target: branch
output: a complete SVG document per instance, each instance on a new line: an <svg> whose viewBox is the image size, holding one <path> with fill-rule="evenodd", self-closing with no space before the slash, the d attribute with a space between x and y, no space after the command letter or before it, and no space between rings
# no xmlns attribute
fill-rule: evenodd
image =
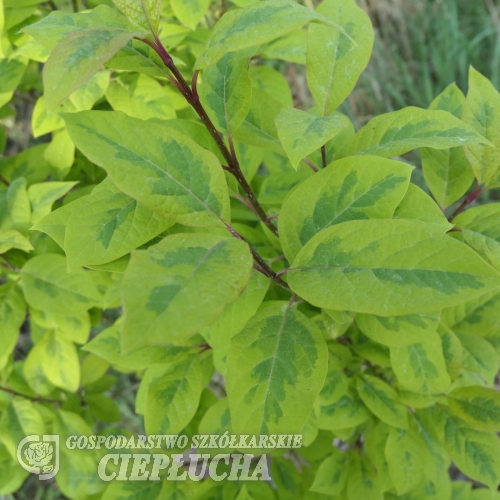
<svg viewBox="0 0 500 500"><path fill-rule="evenodd" d="M12 389L0 386L0 390L6 392L15 396L21 397L32 401L35 402L42 402L59 404L62 402L61 401L53 399L38 397L33 397L22 394Z"/></svg>
<svg viewBox="0 0 500 500"><path fill-rule="evenodd" d="M199 99L196 89L197 74L193 75L194 92L186 81L181 73L176 66L172 58L162 44L159 38L155 34L155 42L151 42L147 40L142 40L155 50L165 65L172 73L176 82L176 86L181 92L200 118L209 132L223 156L232 173L245 193L259 218L269 229L274 235L278 236L277 228L267 217L266 213L258 201L251 187L248 183L235 156L230 151L225 144L222 136L218 131L205 110Z"/></svg>
<svg viewBox="0 0 500 500"><path fill-rule="evenodd" d="M460 205L447 220L451 223L459 214L463 212L468 205L477 199L480 195L486 191L486 189L481 189L478 184L473 190L463 201Z"/></svg>
<svg viewBox="0 0 500 500"><path fill-rule="evenodd" d="M326 146L327 145L324 145L321 147L322 163L323 168L326 168L327 164Z"/></svg>

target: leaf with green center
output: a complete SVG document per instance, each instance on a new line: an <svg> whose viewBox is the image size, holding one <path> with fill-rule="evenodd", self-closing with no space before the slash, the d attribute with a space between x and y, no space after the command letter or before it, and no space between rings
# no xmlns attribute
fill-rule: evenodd
<svg viewBox="0 0 500 500"><path fill-rule="evenodd" d="M52 52L43 70L43 78L45 93L45 100L48 111L52 111L82 85L95 75L100 68L134 37L141 34L137 32L131 32L115 28L87 28L70 33ZM60 68L64 68L62 74Z"/></svg>
<svg viewBox="0 0 500 500"><path fill-rule="evenodd" d="M62 338L69 340L78 344L84 344L87 342L91 329L89 314L85 311L68 315L62 315L50 313L30 308L30 320L32 330L39 329L55 331L56 335Z"/></svg>
<svg viewBox="0 0 500 500"><path fill-rule="evenodd" d="M42 218L50 213L54 202L58 200L68 193L78 182L45 182L38 184L32 184L28 189L27 193L31 204L32 210L31 220L34 224Z"/></svg>
<svg viewBox="0 0 500 500"><path fill-rule="evenodd" d="M348 472L348 455L346 452L342 452L334 448L333 453L324 460L321 463L318 468L312 485L310 489L311 491L331 496L336 495L341 493L346 483Z"/></svg>
<svg viewBox="0 0 500 500"><path fill-rule="evenodd" d="M38 353L42 362L42 369L47 379L55 386L70 392L75 392L78 388L80 380L80 366L78 358L77 350L72 342L58 336L52 331L48 331L33 348L34 356Z"/></svg>
<svg viewBox="0 0 500 500"><path fill-rule="evenodd" d="M424 443L417 430L412 425L412 428L405 430L390 428L389 435L386 443L385 454L388 465L389 475L398 494L400 496L409 491L419 483L424 477L424 464L426 460L427 451Z"/></svg>
<svg viewBox="0 0 500 500"><path fill-rule="evenodd" d="M407 191L403 199L394 212L394 219L403 219L416 220L439 226L443 233L448 232L454 225L449 223L446 217L432 198L419 187L414 184L410 183Z"/></svg>
<svg viewBox="0 0 500 500"><path fill-rule="evenodd" d="M479 185L485 183L490 188L500 186L500 168L500 94L489 80L470 66L469 77L469 91L466 98L462 117L465 122L491 142L490 143L464 144L465 153L471 164Z"/></svg>
<svg viewBox="0 0 500 500"><path fill-rule="evenodd" d="M368 15L352 0L324 0L316 11L342 27L349 36L322 24L314 23L309 26L307 49L307 81L317 107L322 115L328 115L336 109L352 91L360 75L367 65L371 55L374 39L374 32Z"/></svg>
<svg viewBox="0 0 500 500"><path fill-rule="evenodd" d="M285 254L290 262L310 239L325 228L350 220L373 218L391 218L396 208L403 198L409 185L412 168L405 163L374 157L350 157L335 162L311 177L300 185L288 196L283 205L278 222L281 242Z"/></svg>
<svg viewBox="0 0 500 500"><path fill-rule="evenodd" d="M291 107L289 108L283 108L275 120L279 138L282 145L294 168L296 169L301 160L324 145L350 124L349 120L346 116L339 113L334 113L328 116L323 116L319 117L307 112Z"/></svg>
<svg viewBox="0 0 500 500"><path fill-rule="evenodd" d="M403 429L408 429L408 417L406 407L401 403L395 390L385 382L375 376L366 375L356 379L356 385L359 396L365 405L381 420L390 425Z"/></svg>
<svg viewBox="0 0 500 500"><path fill-rule="evenodd" d="M441 323L439 326L438 332L441 338L442 350L444 357L447 371L453 383L459 376L462 370L463 350L462 345L455 332Z"/></svg>
<svg viewBox="0 0 500 500"><path fill-rule="evenodd" d="M0 369L4 368L10 356L18 341L19 335L19 331L26 317L26 305L22 293L17 284L13 283L5 283L0 286L0 323L2 327L1 337L2 341L2 351L0 355Z"/></svg>
<svg viewBox="0 0 500 500"><path fill-rule="evenodd" d="M144 417L146 433L151 434L164 434L169 435L178 434L191 420L194 416L198 407L202 390L208 382L213 370L210 353L206 352L201 354L196 354L185 360L173 364L158 378L148 386L145 412Z"/></svg>
<svg viewBox="0 0 500 500"><path fill-rule="evenodd" d="M74 269L83 265L97 265L107 263L117 259L146 243L173 225L171 221L151 211L132 198L118 190L108 178L102 183L97 186L88 197L84 206L73 213L68 219L65 234L64 247L67 256L69 269Z"/></svg>
<svg viewBox="0 0 500 500"><path fill-rule="evenodd" d="M21 284L28 304L32 307L56 314L68 315L72 312L81 312L100 305L102 299L88 273L80 269L69 273L67 271L66 260L63 256L54 254L43 254L30 259L23 268L21 276Z"/></svg>
<svg viewBox="0 0 500 500"><path fill-rule="evenodd" d="M228 12L220 19L212 30L205 49L196 62L195 69L203 69L214 64L227 53L261 45L267 43L291 32L312 21L322 22L332 29L344 30L334 22L291 0L263 0L250 6Z"/></svg>
<svg viewBox="0 0 500 500"><path fill-rule="evenodd" d="M110 81L110 72L105 70L98 72L84 84L71 94L69 98L71 103L76 109L78 111L91 110L94 104L104 97L108 88Z"/></svg>
<svg viewBox="0 0 500 500"><path fill-rule="evenodd" d="M70 135L78 148L94 163L105 168L114 184L122 191L153 211L186 225L196 226L221 225L220 219L229 220L229 198L224 173L215 155L197 145L194 141L173 129L169 129L167 135L163 125L131 118L119 112L87 111L63 115Z"/></svg>
<svg viewBox="0 0 500 500"><path fill-rule="evenodd" d="M113 326L104 330L83 347L83 350L90 352L98 356L116 366L123 369L136 371L145 369L153 365L162 364L168 364L183 358L195 352L195 347L189 346L174 346L170 345L160 346L154 345L145 347L127 355L121 353L121 330L123 323L121 319L118 319Z"/></svg>
<svg viewBox="0 0 500 500"><path fill-rule="evenodd" d="M474 175L467 158L461 146L456 148L438 150L429 148L422 148L420 152L422 161L422 167L425 180L434 197L443 209L451 205L465 194L474 180ZM458 118L462 117L462 110L466 98L454 82L446 88L430 105L428 109L448 111Z"/></svg>
<svg viewBox="0 0 500 500"><path fill-rule="evenodd" d="M489 486L489 487L495 491L500 481L500 440L495 434L474 430L461 420L451 417L446 417L441 431L443 442L450 457L459 469L466 475L472 479L479 481Z"/></svg>
<svg viewBox="0 0 500 500"><path fill-rule="evenodd" d="M44 17L37 22L23 28L21 32L28 34L45 47L51 50L59 44L69 33L74 31L93 27L114 28L132 32L136 31L136 27L125 17L115 9L105 5L99 5L90 12L80 13L70 13L66 11L57 10ZM150 30L144 31L143 35Z"/></svg>
<svg viewBox="0 0 500 500"><path fill-rule="evenodd" d="M438 149L445 149L472 144L485 144L489 142L471 127L448 112L440 110L427 110L415 107L407 107L400 110L380 115L374 118L357 132L347 149L347 155L373 155L385 157L398 156L418 148L427 147Z"/></svg>
<svg viewBox="0 0 500 500"><path fill-rule="evenodd" d="M438 326L440 319L440 313L432 314L417 313L408 315L384 317L366 314L357 314L355 320L359 327L364 334L376 342L389 346L396 347L401 347L423 341L437 331Z"/></svg>
<svg viewBox="0 0 500 500"><path fill-rule="evenodd" d="M10 101L16 89L20 83L26 70L27 66L24 62L14 59L0 58L0 108Z"/></svg>
<svg viewBox="0 0 500 500"><path fill-rule="evenodd" d="M239 297L250 278L252 267L252 257L247 244L238 239L221 237L211 234L177 234L169 236L159 243L146 250L135 251L125 274L122 287L125 316L122 334L122 349L125 354L153 344L161 345L181 340L193 335L216 320L225 308ZM143 332L139 337L138 331Z"/></svg>
<svg viewBox="0 0 500 500"><path fill-rule="evenodd" d="M344 395L339 399L333 403L321 407L317 426L321 429L336 431L338 430L351 428L361 424L369 419L372 415L354 390L350 389L347 394Z"/></svg>
<svg viewBox="0 0 500 500"><path fill-rule="evenodd" d="M342 497L351 500L360 500L364 499L377 500L383 500L383 494L380 485L379 478L375 469L368 459L359 453L352 453L348 471L347 484L347 497Z"/></svg>
<svg viewBox="0 0 500 500"><path fill-rule="evenodd" d="M199 87L200 99L216 126L223 130L234 131L241 125L250 110L252 99L252 84L248 75L248 59L252 54L251 50L246 52L231 53L227 54L216 63L203 71L203 84Z"/></svg>
<svg viewBox="0 0 500 500"><path fill-rule="evenodd" d="M293 291L317 307L375 314L385 316L419 313L423 310L437 309L457 304L500 287L500 275L468 247L429 225L414 221L392 220L359 220L346 222L325 229L312 238L298 254L287 274L288 283Z"/></svg>
<svg viewBox="0 0 500 500"><path fill-rule="evenodd" d="M342 365L339 365L337 357L329 351L328 370L327 375L323 386L319 395L319 402L321 406L328 406L338 401L343 396L347 394L349 386L349 382L348 379L342 370Z"/></svg>
<svg viewBox="0 0 500 500"><path fill-rule="evenodd" d="M124 112L128 115L143 120L147 120L155 118L163 120L174 119L176 115L172 102L165 88L155 79L143 74L125 73L119 79L115 79L110 85L106 94L106 98L114 110Z"/></svg>
<svg viewBox="0 0 500 500"><path fill-rule="evenodd" d="M500 394L497 390L478 386L469 386L456 389L447 395L448 404L454 413L474 428L481 431L492 432L498 432L500 429Z"/></svg>
<svg viewBox="0 0 500 500"><path fill-rule="evenodd" d="M29 252L34 249L30 241L17 230L0 230L0 254L3 254L10 250L14 248L19 249L25 252Z"/></svg>
<svg viewBox="0 0 500 500"><path fill-rule="evenodd" d="M495 349L488 340L482 338L468 333L455 332L462 345L463 349L463 368L474 373L481 375L484 380L490 385L492 385L500 367L500 361L497 353Z"/></svg>
<svg viewBox="0 0 500 500"><path fill-rule="evenodd" d="M447 371L441 339L437 333L429 332L425 341L401 347L391 347L390 352L392 368L400 385L416 393L433 394L439 394L445 392L450 385L451 381Z"/></svg>
<svg viewBox="0 0 500 500"><path fill-rule="evenodd" d="M312 411L314 402L323 385L326 374L327 362L327 348L320 332L311 320L289 305L284 304L266 307L256 314L243 331L231 339L228 355L226 386L231 413L232 429L234 433L257 434L278 432L283 433L299 433Z"/></svg>
<svg viewBox="0 0 500 500"><path fill-rule="evenodd" d="M114 4L118 7L133 24L148 31L151 31L156 35L158 32L161 8L161 0L113 0Z"/></svg>
<svg viewBox="0 0 500 500"><path fill-rule="evenodd" d="M31 208L26 187L27 183L25 177L19 177L12 182L6 190L0 191L0 227L3 229L14 229L25 234L31 225Z"/></svg>
<svg viewBox="0 0 500 500"><path fill-rule="evenodd" d="M181 23L193 30L194 30L199 22L204 16L210 4L210 0L170 0L170 4L174 14Z"/></svg>
<svg viewBox="0 0 500 500"><path fill-rule="evenodd" d="M269 287L270 280L261 273L253 269L250 280L245 288L237 300L225 308L223 312L215 322L201 331L200 332L212 349L214 358L214 364L220 374L225 375L226 371L227 355L229 347L230 339L244 328L246 324L255 313L261 304Z"/></svg>

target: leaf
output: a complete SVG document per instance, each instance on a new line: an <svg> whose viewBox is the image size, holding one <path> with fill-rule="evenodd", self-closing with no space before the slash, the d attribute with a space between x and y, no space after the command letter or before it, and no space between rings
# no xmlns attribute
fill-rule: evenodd
<svg viewBox="0 0 500 500"><path fill-rule="evenodd" d="M19 331L26 317L26 307L22 293L17 284L13 283L4 283L0 285L0 323L2 327L1 333L2 351L0 355L0 369L3 369L16 345L19 337Z"/></svg>
<svg viewBox="0 0 500 500"><path fill-rule="evenodd" d="M10 101L15 91L22 79L27 67L25 63L17 59L0 58L0 108Z"/></svg>
<svg viewBox="0 0 500 500"><path fill-rule="evenodd" d="M0 192L0 206L2 209L0 213L0 227L4 229L14 229L24 234L31 225L31 209L26 187L26 179L22 176L13 181L7 189Z"/></svg>
<svg viewBox="0 0 500 500"><path fill-rule="evenodd" d="M158 498L162 487L162 483L155 481L129 481L125 482L121 481L111 481L105 491L101 500L154 500Z"/></svg>
<svg viewBox="0 0 500 500"><path fill-rule="evenodd" d="M353 0L326 0L318 7L317 12L343 28L349 37L336 30L332 30L331 27L316 23L309 25L307 49L307 81L317 107L321 115L328 115L336 109L352 91L360 75L367 65L371 55L374 38L374 34L369 17Z"/></svg>
<svg viewBox="0 0 500 500"><path fill-rule="evenodd" d="M30 318L32 330L36 326L44 330L54 330L56 335L78 344L84 344L87 342L91 329L90 319L87 311L83 311L69 315L62 315L50 313L30 308Z"/></svg>
<svg viewBox="0 0 500 500"><path fill-rule="evenodd" d="M207 11L210 4L210 0L171 0L170 3L172 9L175 15L180 22L191 29L194 30Z"/></svg>
<svg viewBox="0 0 500 500"><path fill-rule="evenodd" d="M219 373L225 375L226 371L227 355L231 338L242 330L261 304L269 287L269 279L256 270L253 270L250 280L241 294L236 301L226 307L222 313L214 323L200 331L200 333L211 347L213 352L214 360L214 364Z"/></svg>
<svg viewBox="0 0 500 500"><path fill-rule="evenodd" d="M471 144L485 144L489 142L472 128L448 112L439 110L427 110L414 107L407 107L401 110L383 114L374 118L358 131L348 148L347 155L373 155L388 157L398 156L418 148L427 147L438 149L444 149Z"/></svg>
<svg viewBox="0 0 500 500"><path fill-rule="evenodd" d="M484 143L465 145L465 153L471 164L479 185L485 183L489 188L500 186L500 174L499 170L500 156L500 95L491 82L471 66L469 72L469 91L466 98L462 117L465 122L488 140L489 144Z"/></svg>
<svg viewBox="0 0 500 500"><path fill-rule="evenodd" d="M432 314L416 313L418 314L384 317L375 315L361 314L356 315L356 322L363 333L376 342L389 346L396 347L400 347L426 340L430 336L437 331L440 318L440 314Z"/></svg>
<svg viewBox="0 0 500 500"><path fill-rule="evenodd" d="M422 161L422 167L425 180L434 197L442 208L448 207L464 195L470 187L474 179L474 174L462 147L448 149L439 150L428 148L422 148L420 152ZM428 109L448 111L460 119L465 101L465 97L459 88L453 83L434 99Z"/></svg>
<svg viewBox="0 0 500 500"><path fill-rule="evenodd" d="M315 235L327 227L350 220L374 218L391 218L396 208L403 198L410 183L411 167L401 162L373 157L362 158L350 157L335 162L298 186L285 200L278 221L281 243L287 259L291 262L304 245Z"/></svg>
<svg viewBox="0 0 500 500"><path fill-rule="evenodd" d="M500 395L497 390L478 386L465 387L457 388L447 395L448 404L452 411L472 427L481 431L492 432L498 432L500 428Z"/></svg>
<svg viewBox="0 0 500 500"><path fill-rule="evenodd" d="M429 332L426 340L414 344L401 347L391 347L390 351L392 367L400 385L414 392L428 394L439 394L445 392L451 382L446 367L440 336L436 333Z"/></svg>
<svg viewBox="0 0 500 500"><path fill-rule="evenodd" d="M19 490L29 473L20 468L18 461L11 456L5 447L0 444L0 494L4 495L8 495ZM0 12L1 10L1 4L0 6Z"/></svg>
<svg viewBox="0 0 500 500"><path fill-rule="evenodd" d="M321 333L311 321L290 305L274 305L265 308L255 315L243 331L231 339L228 355L226 388L231 411L232 431L236 433L257 434L278 432L283 433L299 433L312 411L314 402L322 387L326 375L327 363L327 349Z"/></svg>
<svg viewBox="0 0 500 500"><path fill-rule="evenodd" d="M349 120L346 116L339 113L335 113L328 116L317 116L301 110L290 107L285 107L275 119L278 135L282 145L294 168L297 169L301 160L324 145L350 124Z"/></svg>
<svg viewBox="0 0 500 500"><path fill-rule="evenodd" d="M438 331L441 337L442 349L448 373L452 382L453 382L459 377L462 367L463 350L460 341L454 332L454 331L442 324L441 324Z"/></svg>
<svg viewBox="0 0 500 500"><path fill-rule="evenodd" d="M335 23L296 3L291 0L263 0L250 6L228 12L219 20L212 30L205 49L196 61L195 69L203 69L214 64L227 53L261 45L269 42L299 28L309 22L314 20L325 23L331 27L341 29Z"/></svg>
<svg viewBox="0 0 500 500"><path fill-rule="evenodd" d="M179 132L169 128L167 136L161 125L132 118L118 112L107 112L89 111L78 113L68 114L64 116L70 135L79 149L94 163L105 168L116 187L145 206L163 216L175 218L177 222L187 225L199 226L220 224L219 218L228 220L229 200L224 174L216 157Z"/></svg>
<svg viewBox="0 0 500 500"><path fill-rule="evenodd" d="M59 45L55 47L44 67L43 78L45 93L45 100L48 111L52 111L82 85L95 75L102 65L110 59L125 45L134 37L141 34L137 32L131 32L116 28L88 28L71 32ZM62 74L60 68L64 68Z"/></svg>
<svg viewBox="0 0 500 500"><path fill-rule="evenodd" d="M11 183L21 176L27 179L28 183L41 182L46 179L50 172L50 165L44 160L43 156L47 146L45 143L31 148L26 149L22 152L12 157L4 158L0 158L0 170L4 178Z"/></svg>
<svg viewBox="0 0 500 500"><path fill-rule="evenodd" d="M357 453L352 455L349 466L347 482L347 496L348 500L363 500L367 499L374 500L383 500L383 495L380 486L379 480L376 472L369 460L362 455Z"/></svg>
<svg viewBox="0 0 500 500"><path fill-rule="evenodd" d="M124 111L127 115L143 120L147 120L155 118L164 120L176 118L176 116L172 101L168 95L166 89L155 79L143 74L125 73L120 78L112 81L106 94L107 99L115 111Z"/></svg>
<svg viewBox="0 0 500 500"><path fill-rule="evenodd" d="M145 347L127 355L121 353L121 330L123 323L120 318L110 327L103 331L81 349L93 353L112 364L122 369L134 371L143 370L153 365L171 363L188 355L193 353L195 347L191 346L174 346L170 345L160 346L154 345Z"/></svg>
<svg viewBox="0 0 500 500"><path fill-rule="evenodd" d="M495 491L500 481L500 442L498 437L494 434L478 431L470 427L464 422L456 418L448 417L445 421L442 433L443 437L443 442L451 458L463 473L473 479L481 482L487 485Z"/></svg>
<svg viewBox="0 0 500 500"><path fill-rule="evenodd" d="M38 184L32 184L28 189L27 193L31 204L32 212L31 219L33 223L37 222L43 217L49 214L51 211L53 203L68 193L78 182L45 182Z"/></svg>
<svg viewBox="0 0 500 500"><path fill-rule="evenodd" d="M331 496L336 495L341 493L346 483L348 474L348 457L347 453L338 450L334 448L333 453L321 462L316 473L313 484L309 490Z"/></svg>
<svg viewBox="0 0 500 500"><path fill-rule="evenodd" d="M21 271L21 284L28 304L32 307L56 314L68 315L72 312L78 313L99 305L102 299L94 284L87 273L81 269L70 273L66 273L66 260L63 256L54 254L44 254L35 257L28 261Z"/></svg>
<svg viewBox="0 0 500 500"><path fill-rule="evenodd" d="M46 134L60 129L64 127L64 122L60 116L56 113L48 113L45 102L45 99L42 95L37 101L34 108L31 122L33 137L37 138Z"/></svg>
<svg viewBox="0 0 500 500"><path fill-rule="evenodd" d="M94 104L104 97L110 83L110 71L99 71L91 78L74 92L69 97L71 103L76 109L78 111L91 110Z"/></svg>
<svg viewBox="0 0 500 500"><path fill-rule="evenodd" d="M384 316L415 313L428 309L435 309L458 303L498 287L498 274L470 249L430 226L417 222L397 220L359 220L346 222L326 229L310 240L293 261L292 268L287 274L288 282L293 291L317 307L376 314Z"/></svg>
<svg viewBox="0 0 500 500"><path fill-rule="evenodd" d="M159 26L161 7L161 0L113 0L114 4L121 10L131 22L139 27L157 34Z"/></svg>
<svg viewBox="0 0 500 500"><path fill-rule="evenodd" d="M75 147L67 131L65 130L61 130L54 134L51 142L45 151L44 158L55 171L54 179L63 179L68 174L70 169L74 162L75 156Z"/></svg>
<svg viewBox="0 0 500 500"><path fill-rule="evenodd" d="M30 230L43 232L51 237L64 250L64 242L67 223L72 213L78 210L85 205L89 195L85 195L65 205L50 213L38 221Z"/></svg>
<svg viewBox="0 0 500 500"><path fill-rule="evenodd" d="M34 249L29 240L18 231L16 230L0 230L0 254L3 254L10 250L14 248L19 249L25 252L29 252Z"/></svg>
<svg viewBox="0 0 500 500"><path fill-rule="evenodd" d="M248 59L253 54L249 51L234 53L228 53L215 64L203 70L203 83L200 87L200 99L215 125L223 130L234 131L241 125L250 110L252 99L252 84L248 75Z"/></svg>
<svg viewBox="0 0 500 500"><path fill-rule="evenodd" d="M78 388L80 380L80 368L77 351L73 343L55 334L54 331L48 331L37 344L31 350L36 352L33 356L37 355L41 358L43 372L52 385L71 392L75 392Z"/></svg>
<svg viewBox="0 0 500 500"><path fill-rule="evenodd" d="M74 269L83 265L97 265L107 263L122 257L160 234L174 223L152 212L134 199L119 191L108 178L91 192L82 208L73 212L68 219L65 234L64 247L67 256L69 269Z"/></svg>
<svg viewBox="0 0 500 500"><path fill-rule="evenodd" d="M252 257L247 244L238 239L221 237L205 233L197 234L180 234L172 235L147 250L139 250L133 253L132 258L124 277L122 290L125 315L122 337L122 352L128 353L143 347L154 344L160 345L181 340L193 335L216 320L226 306L237 299L250 279L252 267ZM142 331L141 335L137 336L137 331Z"/></svg>
<svg viewBox="0 0 500 500"><path fill-rule="evenodd" d="M392 387L380 379L369 375L365 375L356 379L356 387L359 395L364 403L376 416L389 425L402 429L408 429L408 417L406 407L399 402L397 393Z"/></svg>
<svg viewBox="0 0 500 500"><path fill-rule="evenodd" d="M443 233L449 231L453 226L447 219L434 200L419 187L414 184L410 183L408 190L401 202L394 212L394 219L401 219L418 220L441 227Z"/></svg>
<svg viewBox="0 0 500 500"><path fill-rule="evenodd" d="M357 394L352 390L348 390L350 391L334 403L325 406L321 406L320 416L318 422L318 428L335 431L341 429L345 429L355 427L361 424L370 418L371 414Z"/></svg>
<svg viewBox="0 0 500 500"><path fill-rule="evenodd" d="M500 361L498 355L492 345L486 340L480 337L466 333L455 332L462 345L463 349L463 368L472 372L480 374L488 384L493 385L494 379L500 368Z"/></svg>
<svg viewBox="0 0 500 500"><path fill-rule="evenodd" d="M390 428L385 450L385 454L388 465L389 474L393 484L399 496L409 491L424 479L424 474L423 465L426 459L426 452L425 445L420 436L417 430L413 428L405 430Z"/></svg>
<svg viewBox="0 0 500 500"><path fill-rule="evenodd" d="M170 367L158 378L149 385L147 391L147 399L144 417L146 432L150 434L164 434L168 435L177 434L191 421L197 410L202 390L209 381L212 371L212 364L209 352L202 354L197 354Z"/></svg>

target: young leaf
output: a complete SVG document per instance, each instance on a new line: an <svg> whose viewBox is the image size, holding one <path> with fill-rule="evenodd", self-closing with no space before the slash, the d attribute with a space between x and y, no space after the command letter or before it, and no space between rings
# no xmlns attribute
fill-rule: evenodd
<svg viewBox="0 0 500 500"><path fill-rule="evenodd" d="M307 48L307 81L317 107L321 115L328 115L336 109L352 91L361 73L367 65L371 55L374 39L374 35L369 16L352 0L324 0L316 11L342 27L349 36L322 24L314 23L309 26Z"/></svg>
<svg viewBox="0 0 500 500"><path fill-rule="evenodd" d="M405 163L374 157L350 157L335 162L298 186L287 198L283 205L278 222L281 242L285 254L290 262L311 238L325 228L350 220L373 218L390 218L403 198L410 183L411 167Z"/></svg>
<svg viewBox="0 0 500 500"><path fill-rule="evenodd" d="M328 116L317 117L310 113L297 109L291 107L282 109L280 113L275 120L279 139L294 168L296 169L301 160L324 145L350 124L349 120L346 116L339 113L335 113Z"/></svg>
<svg viewBox="0 0 500 500"><path fill-rule="evenodd" d="M83 265L97 265L113 261L127 254L160 234L174 223L152 212L134 199L119 191L108 178L104 182L97 186L88 197L84 206L79 210L74 211L68 219L65 234L64 247L67 256L69 269L74 269Z"/></svg>
<svg viewBox="0 0 500 500"><path fill-rule="evenodd" d="M315 20L326 24L333 28L342 29L333 22L305 7L291 0L263 0L250 6L228 12L218 21L211 33L204 51L198 58L195 65L195 69L203 69L214 64L227 53L261 45L267 43L299 28L309 22Z"/></svg>
<svg viewBox="0 0 500 500"><path fill-rule="evenodd" d="M202 390L210 378L213 369L209 352L201 354L196 354L187 359L171 365L162 375L151 383L147 389L147 397L144 417L146 432L150 434L178 434L191 420L195 414L198 407Z"/></svg>
<svg viewBox="0 0 500 500"><path fill-rule="evenodd" d="M327 366L327 349L320 332L311 320L304 316L296 309L285 304L266 307L251 320L243 331L231 339L228 355L227 382L227 391L231 414L233 432L253 434L280 432L292 433L300 431L308 418L325 379Z"/></svg>
<svg viewBox="0 0 500 500"><path fill-rule="evenodd" d="M498 432L500 429L500 395L497 390L478 386L471 386L456 389L447 395L448 403L453 412L475 429L488 432Z"/></svg>
<svg viewBox="0 0 500 500"><path fill-rule="evenodd" d="M329 309L346 310L386 316L417 313L423 310L436 309L456 304L500 287L500 275L467 247L432 227L418 222L398 220L359 220L342 223L323 230L310 240L293 261L292 268L287 274L288 282L293 291L316 306Z"/></svg>
<svg viewBox="0 0 500 500"><path fill-rule="evenodd" d="M425 341L402 347L391 347L391 364L398 381L400 385L414 392L428 394L439 394L445 392L451 382L446 367L441 340L440 336L436 333L429 332Z"/></svg>
<svg viewBox="0 0 500 500"><path fill-rule="evenodd" d="M33 347L34 355L38 354L41 360L43 372L52 385L71 392L75 392L78 388L80 380L80 366L76 349L72 342L58 336L52 331L47 331L40 341Z"/></svg>
<svg viewBox="0 0 500 500"><path fill-rule="evenodd" d="M210 4L210 0L192 0L188 1L182 0L170 0L171 7L175 15L180 22L191 29L194 30L199 22L205 14Z"/></svg>
<svg viewBox="0 0 500 500"><path fill-rule="evenodd" d="M356 379L356 387L359 395L364 403L379 419L388 424L401 429L408 429L408 414L405 406L398 401L398 396L395 390L387 383L376 377L368 375Z"/></svg>
<svg viewBox="0 0 500 500"><path fill-rule="evenodd" d="M200 87L200 99L215 124L222 130L234 131L241 125L249 112L252 100L252 84L248 76L248 59L252 52L248 51L227 54L214 65L203 71L203 83Z"/></svg>
<svg viewBox="0 0 500 500"><path fill-rule="evenodd" d="M139 27L157 34L159 26L161 7L161 0L112 0L115 4L126 16L134 24Z"/></svg>
<svg viewBox="0 0 500 500"><path fill-rule="evenodd" d="M67 273L66 260L63 256L54 254L44 254L35 257L27 262L22 270L21 283L27 302L31 307L56 314L66 315L76 312L85 311L100 304L102 298L88 274L82 269Z"/></svg>
<svg viewBox="0 0 500 500"><path fill-rule="evenodd" d="M385 450L385 454L388 465L389 474L393 484L399 496L409 491L423 479L424 467L427 452L425 445L416 429L412 428L405 430L390 428Z"/></svg>
<svg viewBox="0 0 500 500"><path fill-rule="evenodd" d="M463 111L462 117L465 122L491 142L489 144L481 143L464 145L466 154L479 184L487 184L489 188L500 186L500 175L499 171L500 157L500 95L491 82L472 67L470 67L469 76L469 89Z"/></svg>
<svg viewBox="0 0 500 500"><path fill-rule="evenodd" d="M425 180L434 197L442 208L448 207L464 195L471 185L474 179L474 175L467 158L462 147L439 150L423 147L420 151L422 162L422 167ZM448 111L458 118L462 117L462 111L465 101L465 97L459 88L453 83L446 88L430 105L428 109Z"/></svg>
<svg viewBox="0 0 500 500"><path fill-rule="evenodd" d="M228 220L229 198L223 171L216 157L179 132L169 128L167 135L164 127L158 124L135 119L118 112L107 112L90 111L64 115L70 136L81 151L93 162L106 169L113 183L122 191L155 212L186 225L201 226L217 224L220 218Z"/></svg>
<svg viewBox="0 0 500 500"><path fill-rule="evenodd" d="M428 314L420 313L416 314L397 316L383 317L375 315L361 314L356 315L356 322L363 333L374 341L388 346L397 347L401 347L423 341L437 331L440 318L440 314Z"/></svg>
<svg viewBox="0 0 500 500"><path fill-rule="evenodd" d="M52 111L82 85L95 75L100 68L134 37L141 34L137 32L131 32L113 28L87 28L70 33L53 51L43 70L43 77L45 93L45 100L48 110Z"/></svg>
<svg viewBox="0 0 500 500"><path fill-rule="evenodd" d="M238 239L221 237L207 233L171 235L147 250L139 250L133 253L131 261L125 274L122 287L125 316L122 334L122 352L127 353L154 344L160 345L184 339L198 332L204 327L214 322L222 312L225 306L235 301L249 281L252 268L252 257L247 244ZM138 331L143 332L139 337Z"/></svg>
<svg viewBox="0 0 500 500"><path fill-rule="evenodd" d="M346 155L375 155L385 157L398 156L418 148L427 147L438 149L444 149L471 144L485 144L489 142L471 127L449 113L441 110L427 110L414 107L408 107L400 110L380 115L374 118L358 131L348 148Z"/></svg>

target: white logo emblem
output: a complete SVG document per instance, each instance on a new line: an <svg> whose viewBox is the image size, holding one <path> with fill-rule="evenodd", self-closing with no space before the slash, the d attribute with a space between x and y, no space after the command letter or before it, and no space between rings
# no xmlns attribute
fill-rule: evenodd
<svg viewBox="0 0 500 500"><path fill-rule="evenodd" d="M47 480L53 478L57 473L59 469L59 435L32 435L24 438L19 444L17 450L17 459L21 466L28 472L38 475L40 480Z"/></svg>

